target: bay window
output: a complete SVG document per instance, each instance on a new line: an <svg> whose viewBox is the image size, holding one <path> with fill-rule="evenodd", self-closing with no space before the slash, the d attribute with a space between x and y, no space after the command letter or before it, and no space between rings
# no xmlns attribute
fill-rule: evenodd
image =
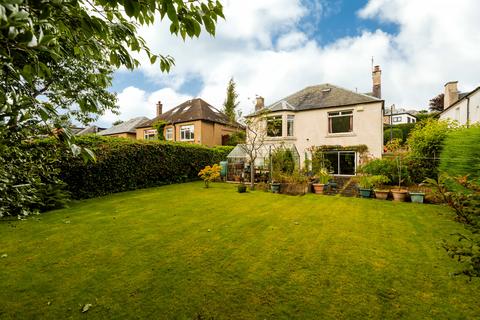
<svg viewBox="0 0 480 320"><path fill-rule="evenodd" d="M287 136L292 137L294 136L294 115L287 115Z"/></svg>
<svg viewBox="0 0 480 320"><path fill-rule="evenodd" d="M273 116L267 118L267 136L270 137L280 137L283 135L282 128L282 116Z"/></svg>

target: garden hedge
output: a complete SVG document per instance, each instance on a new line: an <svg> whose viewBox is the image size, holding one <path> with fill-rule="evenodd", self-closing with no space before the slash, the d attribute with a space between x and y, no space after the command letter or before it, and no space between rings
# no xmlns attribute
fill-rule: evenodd
<svg viewBox="0 0 480 320"><path fill-rule="evenodd" d="M477 127L465 128L450 132L446 137L444 145L440 158L441 158L439 168L440 172L444 172L452 176L462 176L469 175L470 178L476 179L480 179L480 126L475 126Z"/></svg>
<svg viewBox="0 0 480 320"><path fill-rule="evenodd" d="M198 179L198 172L204 167L224 160L233 147L218 147L212 148L196 145L155 141L140 141L117 138L93 136L78 138L77 144L92 150L96 156L96 162L85 163L81 158L75 158L66 153L60 163L60 178L67 184L67 188L73 199L83 199L101 196L113 193L188 181ZM54 142L42 142L49 144L54 144Z"/></svg>

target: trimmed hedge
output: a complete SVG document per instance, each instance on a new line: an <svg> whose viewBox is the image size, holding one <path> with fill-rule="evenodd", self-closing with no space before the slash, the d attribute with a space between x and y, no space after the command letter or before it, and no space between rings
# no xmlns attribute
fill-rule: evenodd
<svg viewBox="0 0 480 320"><path fill-rule="evenodd" d="M60 166L60 177L67 185L73 199L83 199L101 196L113 193L188 181L198 179L198 172L204 167L224 160L233 147L218 147L212 148L196 145L155 141L140 141L117 138L93 136L78 138L77 144L91 149L95 154L98 161L86 163L80 158L74 158L69 155L63 156Z"/></svg>
<svg viewBox="0 0 480 320"><path fill-rule="evenodd" d="M469 175L470 178L476 179L480 179L480 126L475 127L460 129L449 133L446 138L440 158L439 172L444 172L452 176L462 176Z"/></svg>

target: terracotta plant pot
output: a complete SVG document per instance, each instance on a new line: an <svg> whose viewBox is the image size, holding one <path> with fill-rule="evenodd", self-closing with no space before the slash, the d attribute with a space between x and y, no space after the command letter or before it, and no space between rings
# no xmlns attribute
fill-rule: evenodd
<svg viewBox="0 0 480 320"><path fill-rule="evenodd" d="M314 193L319 194L323 194L324 192L325 184L321 184L315 183L313 185Z"/></svg>
<svg viewBox="0 0 480 320"><path fill-rule="evenodd" d="M372 189L371 191L371 189L363 188L359 188L359 193L362 198L370 198L371 196Z"/></svg>
<svg viewBox="0 0 480 320"><path fill-rule="evenodd" d="M424 201L425 193L421 192L412 192L408 193L410 194L411 201L415 203L423 203Z"/></svg>
<svg viewBox="0 0 480 320"><path fill-rule="evenodd" d="M375 189L374 192L375 192L375 196L377 199L386 200L388 197L390 191L388 190Z"/></svg>
<svg viewBox="0 0 480 320"><path fill-rule="evenodd" d="M393 198L394 201L398 201L402 202L406 201L407 193L408 195L408 190L402 189L393 189L391 190Z"/></svg>

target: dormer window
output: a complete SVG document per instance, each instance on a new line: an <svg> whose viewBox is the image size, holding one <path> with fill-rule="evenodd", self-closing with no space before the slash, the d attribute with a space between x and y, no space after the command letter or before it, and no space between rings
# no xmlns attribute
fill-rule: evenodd
<svg viewBox="0 0 480 320"><path fill-rule="evenodd" d="M344 110L346 111L328 112L329 129L329 133L347 133L353 131L353 110Z"/></svg>

